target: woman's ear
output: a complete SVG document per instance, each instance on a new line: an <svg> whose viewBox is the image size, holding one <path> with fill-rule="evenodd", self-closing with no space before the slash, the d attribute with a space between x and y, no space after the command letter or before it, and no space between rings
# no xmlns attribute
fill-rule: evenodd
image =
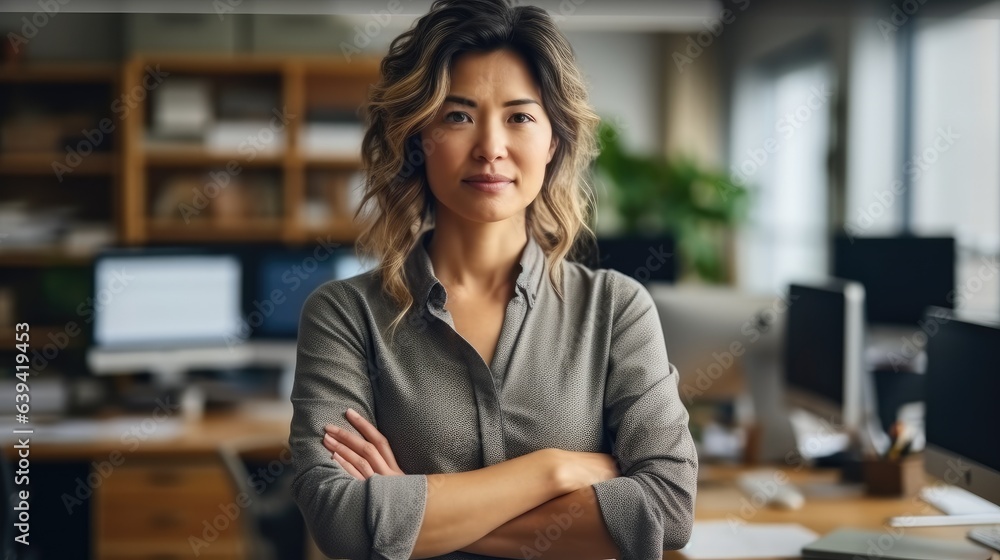
<svg viewBox="0 0 1000 560"><path fill-rule="evenodd" d="M547 159L546 163L549 164L554 156L554 153L557 148L558 144L558 137L553 135L549 150Z"/></svg>

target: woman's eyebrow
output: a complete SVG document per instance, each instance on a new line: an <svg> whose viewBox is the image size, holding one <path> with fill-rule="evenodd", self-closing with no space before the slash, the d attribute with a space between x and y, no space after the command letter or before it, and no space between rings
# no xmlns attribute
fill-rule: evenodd
<svg viewBox="0 0 1000 560"><path fill-rule="evenodd" d="M476 101L455 95L447 95L444 102L450 102L475 108L477 107ZM504 107L529 104L535 104L540 106L539 102L530 98L522 98L508 101L503 104Z"/></svg>

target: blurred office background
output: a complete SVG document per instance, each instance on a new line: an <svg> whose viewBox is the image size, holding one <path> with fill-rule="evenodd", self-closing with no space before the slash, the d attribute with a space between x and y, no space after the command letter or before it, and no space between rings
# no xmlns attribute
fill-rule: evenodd
<svg viewBox="0 0 1000 560"><path fill-rule="evenodd" d="M288 403L298 316L304 297L319 284L368 269L351 248L359 227L350 219L359 204L361 123L357 111L390 41L429 8L430 1L55 2L6 2L0 20L4 40L0 68L0 332L4 403L15 403L15 323L31 325L32 518L36 557L189 557L236 558L255 550L263 557L303 558L309 547L298 511L288 503ZM785 402L782 386L813 393L849 432L866 423L851 377L859 374L879 388L877 428L888 431L906 405L921 402L928 305L991 319L1000 313L1000 2L783 2L759 0L635 2L542 1L572 42L603 124L602 155L595 166L598 247L579 257L590 265L616 268L646 283L655 299L704 463L778 461L803 429L763 417L768 402ZM825 370L788 351L790 325L812 334L795 342L814 356L830 356ZM861 341L860 367L844 355L844 338ZM850 309L863 309L860 331ZM833 350L815 340L840 340Z"/></svg>

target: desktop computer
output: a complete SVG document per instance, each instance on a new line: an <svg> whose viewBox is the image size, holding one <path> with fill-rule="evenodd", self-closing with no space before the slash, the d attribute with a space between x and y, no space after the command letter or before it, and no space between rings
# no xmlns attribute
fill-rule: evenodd
<svg viewBox="0 0 1000 560"><path fill-rule="evenodd" d="M766 438L749 438L746 454L764 462L779 462L783 460L793 438L787 416L772 406L760 404L768 401L770 395L779 396L784 325L789 302L786 294L748 293L729 288L713 286L674 285L663 282L651 282L648 287L660 317L669 360L680 372L679 389L682 398L689 406L694 399L713 394L724 400L730 396L736 401L732 415L735 422L742 423L751 420ZM739 445L722 446L719 450L703 449L707 455L739 457ZM750 398L744 397L742 378L749 390Z"/></svg>
<svg viewBox="0 0 1000 560"><path fill-rule="evenodd" d="M1000 447L995 440L1000 423L993 412L1000 390L1000 324L978 321L940 309L935 311L934 316L947 318L939 321L939 331L928 339L927 350L928 355L925 428L926 439L925 468L928 473L951 485L965 489L1000 506ZM985 514L975 522L995 526L975 529L969 534L974 540L1000 550L1000 514Z"/></svg>
<svg viewBox="0 0 1000 560"><path fill-rule="evenodd" d="M926 321L933 321L938 330L928 334L927 352L928 356L926 401L924 467L927 473L943 481L947 485L930 488L936 493L921 495L950 515L904 516L890 518L888 524L892 527L975 526L968 534L970 539L1000 551L1000 506L1000 472L1000 448L995 444L996 422L990 413L1000 391L1000 376L996 365L1000 362L1000 322L979 320L942 308L929 308ZM978 501L962 498L962 505L974 505L976 512L950 512L934 498L936 494L954 495L964 491L972 492L968 496Z"/></svg>
<svg viewBox="0 0 1000 560"><path fill-rule="evenodd" d="M939 320L939 331L928 339L927 390L925 400L926 467L929 472L951 484L967 489L995 503L1000 504L1000 445L995 440L1000 422L990 413L1000 397L1000 325L972 321L950 314L946 322Z"/></svg>
<svg viewBox="0 0 1000 560"><path fill-rule="evenodd" d="M272 248L244 255L242 260L248 276L244 285L249 298L244 304L248 316L255 312L253 324L250 338L254 340L282 341L295 343L299 319L302 307L311 292L327 281L346 279L370 270L372 264L356 256L353 251L345 249L317 256L315 252L307 249L283 248Z"/></svg>
<svg viewBox="0 0 1000 560"><path fill-rule="evenodd" d="M871 382L863 360L865 333L864 313L866 296L865 289L857 282L834 279L821 283L791 285L789 291L790 304L785 332L784 387L786 401L793 410L791 417L798 441L797 448L804 458L810 459L850 450L866 453L881 453L888 445L887 435L873 424L877 414Z"/></svg>
<svg viewBox="0 0 1000 560"><path fill-rule="evenodd" d="M955 289L955 240L951 237L918 237L908 236L886 237L852 237L841 235L834 238L832 276L859 282L864 286L867 295L865 309L867 320L873 325L916 326L928 306L951 308L952 304L947 297Z"/></svg>
<svg viewBox="0 0 1000 560"><path fill-rule="evenodd" d="M114 250L99 254L94 262L93 338L87 362L94 373L101 375L147 369L164 385L176 385L181 382L185 370L190 368L235 366L244 363L248 355L241 347L242 297L242 265L236 255L202 250L146 249Z"/></svg>
<svg viewBox="0 0 1000 560"><path fill-rule="evenodd" d="M676 241L673 235L666 234L651 236L599 236L594 243L583 243L578 246L577 262L594 269L606 268L616 270L643 283L656 282L675 283L677 278L679 265L676 250Z"/></svg>
<svg viewBox="0 0 1000 560"><path fill-rule="evenodd" d="M178 395L183 416L196 418L203 412L205 395L201 388L187 381L187 371L198 368L238 368L249 363L252 356L242 333L242 264L236 254L190 249L141 248L109 250L97 256L94 263L93 330L91 345L87 352L87 363L95 375L112 375L143 371L152 374L153 388L130 395L140 406L146 407L165 395Z"/></svg>

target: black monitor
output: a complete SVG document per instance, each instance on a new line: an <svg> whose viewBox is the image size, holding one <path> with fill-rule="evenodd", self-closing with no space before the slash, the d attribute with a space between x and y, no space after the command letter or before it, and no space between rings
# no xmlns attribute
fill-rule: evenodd
<svg viewBox="0 0 1000 560"><path fill-rule="evenodd" d="M928 311L925 325L935 325L937 332L928 331L925 406L925 426L926 440L925 467L927 472L950 484L964 488L994 503L1000 504L1000 447L996 439L1000 421L994 412L1000 393L1000 326L995 322L987 322L958 317L948 309L934 308Z"/></svg>
<svg viewBox="0 0 1000 560"><path fill-rule="evenodd" d="M790 285L786 327L784 371L785 388L790 404L806 409L822 417L833 419L851 432L861 428L864 417L862 385L863 377L862 348L864 340L864 322L863 311L865 291L858 283L832 279L823 283Z"/></svg>
<svg viewBox="0 0 1000 560"><path fill-rule="evenodd" d="M289 248L272 248L244 256L244 262L248 271L246 289L248 295L243 304L245 316L252 329L250 339L296 340L301 311L306 299L311 292L327 281L346 279L367 271L371 267L355 255L354 251L348 248L339 249L332 252Z"/></svg>
<svg viewBox="0 0 1000 560"><path fill-rule="evenodd" d="M955 287L955 240L951 237L858 237L839 235L834 241L832 276L860 282L865 288L867 321L881 324L916 325L928 306L953 308L949 297Z"/></svg>
<svg viewBox="0 0 1000 560"><path fill-rule="evenodd" d="M598 237L595 245L581 245L581 255L576 260L595 270L603 268L616 270L643 283L658 282L675 283L678 272L678 258L676 252L676 242L672 235L664 234L655 236L630 235L613 237L603 236Z"/></svg>

